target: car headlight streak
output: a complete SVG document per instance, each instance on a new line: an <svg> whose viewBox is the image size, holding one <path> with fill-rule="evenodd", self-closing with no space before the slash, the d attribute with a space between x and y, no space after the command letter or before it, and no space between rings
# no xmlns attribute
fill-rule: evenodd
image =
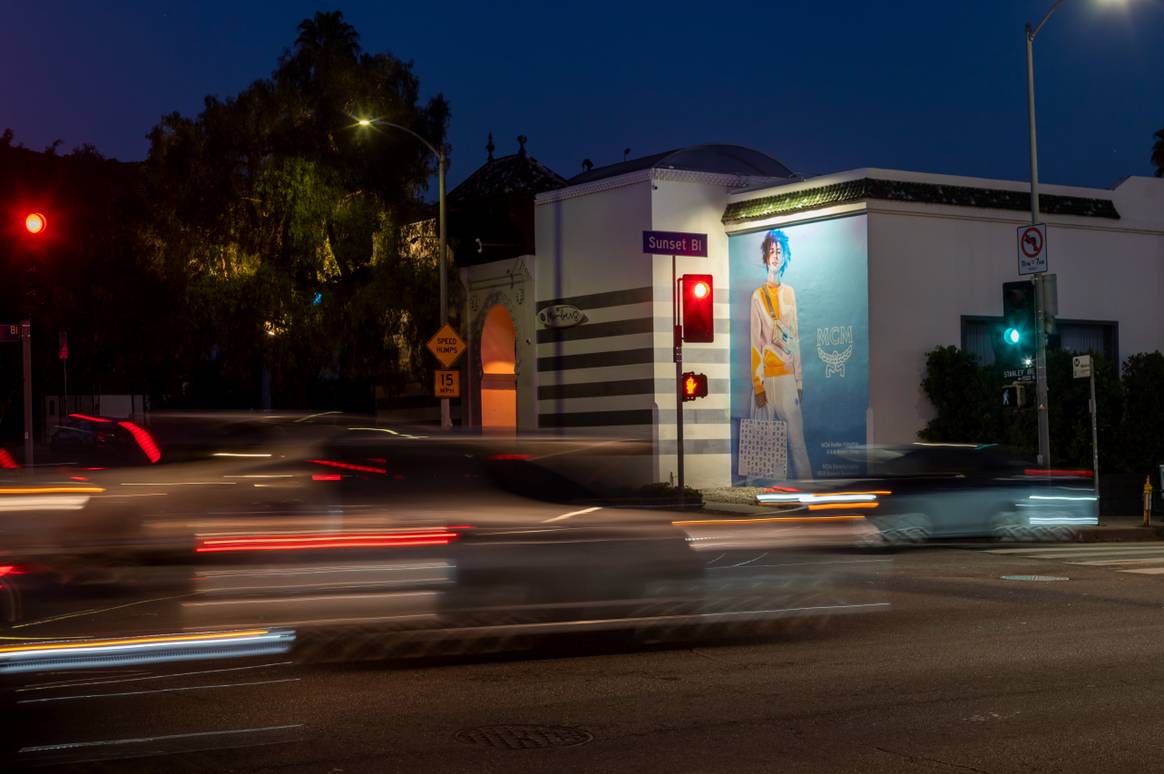
<svg viewBox="0 0 1164 774"><path fill-rule="evenodd" d="M877 501L878 497L892 494L886 490L877 490L879 491L826 493L820 494L790 493L761 493L755 497L760 504L787 504L791 503L809 505L840 503L871 503Z"/></svg>

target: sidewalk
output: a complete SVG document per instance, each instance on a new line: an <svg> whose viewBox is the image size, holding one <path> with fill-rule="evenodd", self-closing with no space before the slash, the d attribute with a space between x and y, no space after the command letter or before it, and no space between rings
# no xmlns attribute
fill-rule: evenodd
<svg viewBox="0 0 1164 774"><path fill-rule="evenodd" d="M1154 516L1149 527L1142 526L1143 521L1141 516L1105 516L1100 518L1099 526L1076 529L1076 542L1139 541L1164 540L1164 519Z"/></svg>

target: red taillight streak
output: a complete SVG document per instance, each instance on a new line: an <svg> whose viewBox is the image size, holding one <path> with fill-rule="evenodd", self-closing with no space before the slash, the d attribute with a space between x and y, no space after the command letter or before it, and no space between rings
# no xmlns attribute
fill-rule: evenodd
<svg viewBox="0 0 1164 774"><path fill-rule="evenodd" d="M311 543L290 542L281 540L234 542L216 542L212 544L208 541L196 548L196 553L291 550L310 550L342 548L395 547L438 545L445 545L453 541L457 536L451 532L440 535L422 536L400 538L361 539L357 538L332 538Z"/></svg>
<svg viewBox="0 0 1164 774"><path fill-rule="evenodd" d="M350 541L355 540L382 540L456 537L455 533L442 529L421 531L389 533L364 533L317 535L267 535L215 538L203 538L202 543L208 545L282 542L287 543L307 543L340 540Z"/></svg>
<svg viewBox="0 0 1164 774"><path fill-rule="evenodd" d="M530 459L530 455L526 454L496 454L489 457L489 460L494 461L526 461Z"/></svg>
<svg viewBox="0 0 1164 774"><path fill-rule="evenodd" d="M86 481L90 480L87 477L83 476L72 476L71 475L70 480L79 481Z"/></svg>
<svg viewBox="0 0 1164 774"><path fill-rule="evenodd" d="M151 435L145 430L134 423L129 421L120 421L119 425L130 432L136 442L152 464L156 463L160 459L161 455L160 451Z"/></svg>
<svg viewBox="0 0 1164 774"><path fill-rule="evenodd" d="M779 492L784 493L793 493L802 491L796 488L780 486L772 486L767 488L763 491L768 492L775 493Z"/></svg>
<svg viewBox="0 0 1164 774"><path fill-rule="evenodd" d="M342 479L341 474L336 473L334 474L316 473L312 475L312 480L319 481L337 481Z"/></svg>
<svg viewBox="0 0 1164 774"><path fill-rule="evenodd" d="M98 423L111 423L114 421L110 419L76 413L68 414L69 417L83 420Z"/></svg>
<svg viewBox="0 0 1164 774"><path fill-rule="evenodd" d="M386 469L328 460L313 459L307 461L316 464L340 469L381 474L387 474Z"/></svg>
<svg viewBox="0 0 1164 774"><path fill-rule="evenodd" d="M6 566L0 566L0 577L3 577L7 575L19 575L24 573L16 567L12 565Z"/></svg>
<svg viewBox="0 0 1164 774"><path fill-rule="evenodd" d="M1093 477L1093 472L1089 470L1042 469L1025 469L1023 474L1035 476L1070 476Z"/></svg>
<svg viewBox="0 0 1164 774"><path fill-rule="evenodd" d="M17 469L20 467L15 461L7 450L0 449L0 469Z"/></svg>

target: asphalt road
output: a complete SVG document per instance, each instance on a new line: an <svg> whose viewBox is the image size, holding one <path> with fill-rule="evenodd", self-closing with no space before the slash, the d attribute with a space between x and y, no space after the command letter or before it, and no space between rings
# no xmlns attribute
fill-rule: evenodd
<svg viewBox="0 0 1164 774"><path fill-rule="evenodd" d="M892 604L886 613L836 618L823 632L803 629L762 639L607 650L579 640L546 652L423 661L374 662L304 666L280 657L95 673L36 675L8 685L5 730L15 766L75 771L281 771L298 772L534 771L1033 772L1164 771L1164 742L1157 730L1164 684L1164 576L1142 571L1164 566L1164 549L1148 544L1048 547L997 553L998 546L921 548L887 555L881 597ZM1002 580L1007 575L1067 578L1063 580Z"/></svg>

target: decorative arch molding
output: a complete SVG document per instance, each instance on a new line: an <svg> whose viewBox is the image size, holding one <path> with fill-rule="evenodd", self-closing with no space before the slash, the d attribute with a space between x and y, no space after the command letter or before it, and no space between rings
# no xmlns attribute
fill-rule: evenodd
<svg viewBox="0 0 1164 774"><path fill-rule="evenodd" d="M470 333L470 352L472 372L475 381L479 382L483 372L481 360L481 345L484 328L488 315L494 306L501 305L509 315L514 325L515 338L520 340L524 332L521 326L521 317L507 289L494 289L483 298L471 322ZM521 375L522 370L522 359L520 347L515 347L515 374Z"/></svg>

